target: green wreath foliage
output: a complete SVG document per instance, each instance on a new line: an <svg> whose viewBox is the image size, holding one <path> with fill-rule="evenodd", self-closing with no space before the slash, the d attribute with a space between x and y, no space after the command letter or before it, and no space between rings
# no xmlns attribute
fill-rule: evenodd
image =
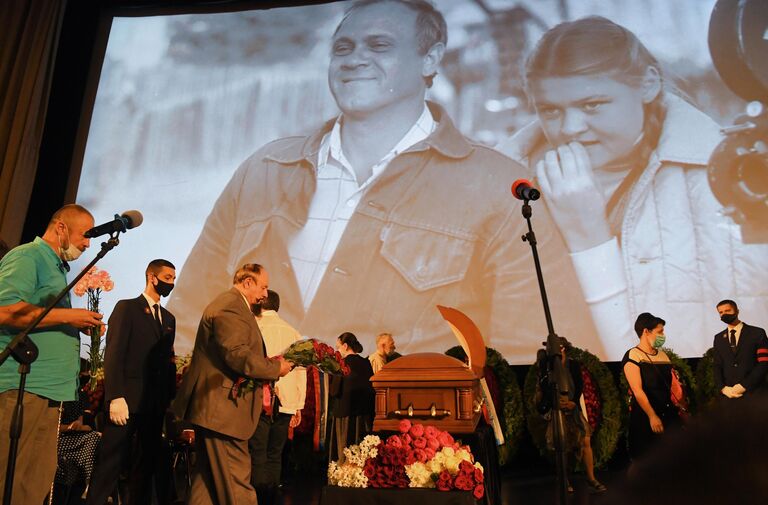
<svg viewBox="0 0 768 505"><path fill-rule="evenodd" d="M714 380L714 348L710 348L704 353L697 366L695 376L698 385L697 394L697 404L702 411L707 410L713 407L715 403L717 395Z"/></svg>
<svg viewBox="0 0 768 505"><path fill-rule="evenodd" d="M518 451L524 427L524 417L522 399L522 394L514 373L510 365L499 352L492 348L486 348L486 365L492 368L499 383L499 387L504 404L502 408L495 406L499 415L505 440L503 445L498 447L499 464L503 466L511 460ZM461 346L454 346L444 353L459 360L464 361L466 354Z"/></svg>
<svg viewBox="0 0 768 505"><path fill-rule="evenodd" d="M610 370L594 355L588 351L573 347L568 351L568 357L578 361L589 373L595 383L601 406L602 414L600 423L592 435L592 444L595 468L601 468L610 460L615 451L622 428L626 421L626 406L622 403ZM546 445L545 435L547 423L537 411L534 401L538 372L535 362L528 370L523 390L527 424L534 443L544 457L551 458Z"/></svg>

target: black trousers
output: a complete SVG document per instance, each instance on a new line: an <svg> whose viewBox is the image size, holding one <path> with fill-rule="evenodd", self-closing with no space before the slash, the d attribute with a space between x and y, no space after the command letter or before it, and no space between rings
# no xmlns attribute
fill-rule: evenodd
<svg viewBox="0 0 768 505"><path fill-rule="evenodd" d="M277 487L281 481L281 456L287 439L291 414L281 413L276 414L272 417L261 414L255 433L249 441L249 448L252 463L251 482L255 489Z"/></svg>
<svg viewBox="0 0 768 505"><path fill-rule="evenodd" d="M102 436L85 505L104 505L115 490L122 471L127 468L127 490L124 502L128 505L145 505L152 504L153 477L156 477L155 482L158 503L167 503L169 490L168 483L170 476L170 458L162 437L162 426L164 418L162 413L145 414L139 413L131 413L128 422L125 426L118 426L107 420Z"/></svg>

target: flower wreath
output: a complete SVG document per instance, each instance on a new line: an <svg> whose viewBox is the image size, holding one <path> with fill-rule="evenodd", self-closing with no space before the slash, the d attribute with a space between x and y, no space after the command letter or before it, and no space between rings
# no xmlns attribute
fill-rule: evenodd
<svg viewBox="0 0 768 505"><path fill-rule="evenodd" d="M697 384L693 371L686 361L669 348L663 347L662 349L667 355L681 385L684 394L684 398L687 402L687 409L689 413L695 412L698 404L697 397L699 396ZM624 403L628 413L630 398L629 389L629 385L622 369L620 375L620 387L624 394ZM628 423L623 427L623 431L628 430ZM682 418L685 413L681 413Z"/></svg>
<svg viewBox="0 0 768 505"><path fill-rule="evenodd" d="M584 398L587 411L585 413L593 433L591 439L595 467L599 468L606 464L614 454L626 415L626 407L622 404L611 372L597 357L588 351L573 347L568 351L568 357L577 361L581 364ZM534 362L527 374L523 392L525 401L527 425L534 443L544 457L551 458L545 438L547 423L538 412L534 403L538 373L538 367Z"/></svg>
<svg viewBox="0 0 768 505"><path fill-rule="evenodd" d="M518 449L524 428L525 420L522 399L522 394L515 375L510 365L499 352L492 348L486 348L486 365L492 369L499 383L503 406L496 406L504 434L505 442L502 446L498 447L499 464L504 465L512 460ZM446 351L445 354L463 361L466 356L462 346L454 346Z"/></svg>

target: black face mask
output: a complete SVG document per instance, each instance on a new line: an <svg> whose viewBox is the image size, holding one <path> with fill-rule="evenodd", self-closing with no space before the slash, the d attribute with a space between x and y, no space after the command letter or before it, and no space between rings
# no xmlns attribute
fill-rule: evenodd
<svg viewBox="0 0 768 505"><path fill-rule="evenodd" d="M729 325L733 323L737 320L738 315L736 314L723 314L721 317L721 321Z"/></svg>
<svg viewBox="0 0 768 505"><path fill-rule="evenodd" d="M171 292L175 285L171 283L166 283L158 278L155 287L156 292L162 297L167 297Z"/></svg>

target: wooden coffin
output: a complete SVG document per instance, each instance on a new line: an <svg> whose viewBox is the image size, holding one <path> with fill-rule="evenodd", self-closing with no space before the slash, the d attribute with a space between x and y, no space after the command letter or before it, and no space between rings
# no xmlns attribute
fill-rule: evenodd
<svg viewBox="0 0 768 505"><path fill-rule="evenodd" d="M374 431L397 431L401 419L428 424L453 433L469 433L474 432L481 415L482 403L478 376L469 367L457 359L438 353L419 353L401 357L388 364L372 377L373 386L376 392L375 405Z"/></svg>
<svg viewBox="0 0 768 505"><path fill-rule="evenodd" d="M468 364L440 353L421 353L403 356L387 364L371 378L376 393L375 406L374 431L396 431L401 419L430 424L453 433L470 433L475 431L482 412L483 399L480 384L486 357L485 343L478 329L468 317L456 309L438 306L439 310L465 351L468 358Z"/></svg>

